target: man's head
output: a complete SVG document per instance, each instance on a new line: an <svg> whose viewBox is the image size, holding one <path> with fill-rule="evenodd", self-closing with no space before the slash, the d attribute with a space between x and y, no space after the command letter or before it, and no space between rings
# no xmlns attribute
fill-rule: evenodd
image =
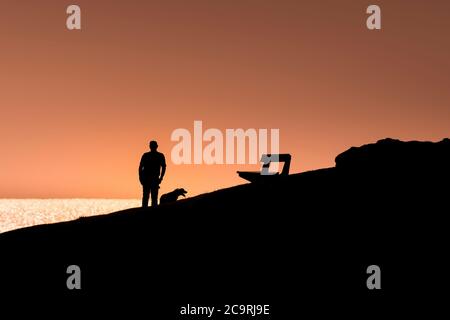
<svg viewBox="0 0 450 320"><path fill-rule="evenodd" d="M149 142L149 146L151 151L156 151L158 147L158 145L156 141L153 140Z"/></svg>

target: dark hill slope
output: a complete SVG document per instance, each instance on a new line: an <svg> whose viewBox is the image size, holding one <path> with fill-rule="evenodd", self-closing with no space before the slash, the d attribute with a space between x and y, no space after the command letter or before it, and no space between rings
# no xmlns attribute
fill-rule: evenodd
<svg viewBox="0 0 450 320"><path fill-rule="evenodd" d="M153 209L131 209L104 216L83 218L76 221L21 229L0 235L3 287L6 292L44 296L57 293L59 297L89 299L108 296L135 302L143 299L160 313L178 303L222 302L267 303L277 304L279 313L292 311L300 300L303 308L326 314L330 309L319 308L318 301L327 301L330 307L352 310L345 301L355 301L360 307L375 303L381 306L403 307L396 297L408 297L409 302L422 299L420 288L434 295L436 283L442 283L444 269L448 266L444 254L448 240L447 223L448 208L450 143L448 139L438 142L405 142L388 139L373 144L350 149L336 157L336 167L292 175L269 183L242 185L202 195ZM65 288L65 268L71 264L79 264L83 272L83 289L75 294ZM366 267L372 264L378 264L383 272L383 294L369 292L366 287Z"/></svg>

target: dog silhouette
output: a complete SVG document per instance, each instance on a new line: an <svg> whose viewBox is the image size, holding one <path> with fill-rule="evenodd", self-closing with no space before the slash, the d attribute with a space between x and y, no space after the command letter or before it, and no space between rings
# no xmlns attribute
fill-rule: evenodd
<svg viewBox="0 0 450 320"><path fill-rule="evenodd" d="M177 201L179 196L181 196L185 197L187 192L184 188L177 188L171 192L164 194L160 197L160 204L163 204Z"/></svg>

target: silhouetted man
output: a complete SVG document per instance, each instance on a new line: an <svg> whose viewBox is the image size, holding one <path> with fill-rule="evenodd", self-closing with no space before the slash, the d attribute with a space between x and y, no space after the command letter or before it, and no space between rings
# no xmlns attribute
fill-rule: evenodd
<svg viewBox="0 0 450 320"><path fill-rule="evenodd" d="M150 152L144 153L141 159L139 169L139 178L143 188L142 207L148 207L149 197L151 192L151 203L152 207L157 206L158 202L158 195L159 185L162 181L165 174L166 168L166 163L165 158L163 154L157 151L158 145L156 141L150 141L149 145L150 149Z"/></svg>

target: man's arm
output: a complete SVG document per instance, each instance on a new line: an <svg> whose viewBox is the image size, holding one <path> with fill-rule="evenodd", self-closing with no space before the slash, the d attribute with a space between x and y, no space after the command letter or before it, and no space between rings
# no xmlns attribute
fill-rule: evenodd
<svg viewBox="0 0 450 320"><path fill-rule="evenodd" d="M139 180L141 183L142 185L142 176L144 168L144 154L141 158L141 160L139 166L138 172L139 176Z"/></svg>
<svg viewBox="0 0 450 320"><path fill-rule="evenodd" d="M164 155L162 154L161 170L160 181L160 183L163 179L166 171L166 163Z"/></svg>

